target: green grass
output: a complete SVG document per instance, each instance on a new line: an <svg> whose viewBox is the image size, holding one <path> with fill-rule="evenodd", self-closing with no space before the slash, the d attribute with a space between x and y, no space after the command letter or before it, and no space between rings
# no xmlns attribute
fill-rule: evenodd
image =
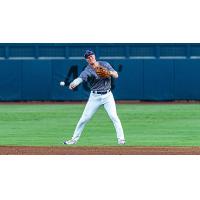
<svg viewBox="0 0 200 200"><path fill-rule="evenodd" d="M132 105L117 105L117 110L123 126L126 138L126 146L200 146L200 104L158 104L150 105L134 104ZM59 105L55 104L49 105L6 105L0 105L0 145L36 146L42 145L45 146L63 146L63 140L71 138L75 127L81 115L85 105ZM87 124L79 141L77 146L99 146L103 145L108 146L113 146L117 145L115 130L112 123L104 109L100 108L89 123Z"/></svg>

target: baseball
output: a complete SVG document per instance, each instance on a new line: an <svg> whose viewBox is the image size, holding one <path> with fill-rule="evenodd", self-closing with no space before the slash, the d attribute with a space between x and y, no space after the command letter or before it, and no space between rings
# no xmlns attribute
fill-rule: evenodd
<svg viewBox="0 0 200 200"><path fill-rule="evenodd" d="M65 84L64 80L63 82L62 80L60 83L60 86L64 86Z"/></svg>

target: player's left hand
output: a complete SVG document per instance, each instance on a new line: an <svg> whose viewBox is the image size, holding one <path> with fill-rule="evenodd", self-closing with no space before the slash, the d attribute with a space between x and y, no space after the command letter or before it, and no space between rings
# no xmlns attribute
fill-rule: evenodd
<svg viewBox="0 0 200 200"><path fill-rule="evenodd" d="M99 77L103 78L107 78L111 76L111 72L109 70L102 66L99 66L95 68L96 73Z"/></svg>

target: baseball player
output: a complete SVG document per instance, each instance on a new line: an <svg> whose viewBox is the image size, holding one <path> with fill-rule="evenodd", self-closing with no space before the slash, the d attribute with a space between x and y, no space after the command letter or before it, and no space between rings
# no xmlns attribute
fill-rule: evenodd
<svg viewBox="0 0 200 200"><path fill-rule="evenodd" d="M101 105L103 105L113 123L115 128L118 141L118 144L122 145L125 144L125 139L123 129L120 120L117 115L115 101L112 94L111 89L111 77L118 78L118 74L111 66L108 62L102 61L96 61L95 54L91 50L86 50L84 56L88 64L86 68L82 72L79 77L73 80L69 85L69 89L73 90L77 86L84 81L88 82L91 90L90 96L82 115L76 127L73 135L70 140L63 142L67 145L72 145L77 143L86 124L92 117ZM64 85L63 80L59 85Z"/></svg>

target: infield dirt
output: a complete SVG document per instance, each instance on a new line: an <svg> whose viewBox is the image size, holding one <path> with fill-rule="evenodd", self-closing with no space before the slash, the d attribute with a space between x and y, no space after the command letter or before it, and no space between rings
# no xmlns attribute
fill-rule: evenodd
<svg viewBox="0 0 200 200"><path fill-rule="evenodd" d="M113 147L65 147L48 147L40 146L36 147L30 146L0 146L0 155L200 155L200 147L135 147L123 146L117 147L119 146Z"/></svg>

